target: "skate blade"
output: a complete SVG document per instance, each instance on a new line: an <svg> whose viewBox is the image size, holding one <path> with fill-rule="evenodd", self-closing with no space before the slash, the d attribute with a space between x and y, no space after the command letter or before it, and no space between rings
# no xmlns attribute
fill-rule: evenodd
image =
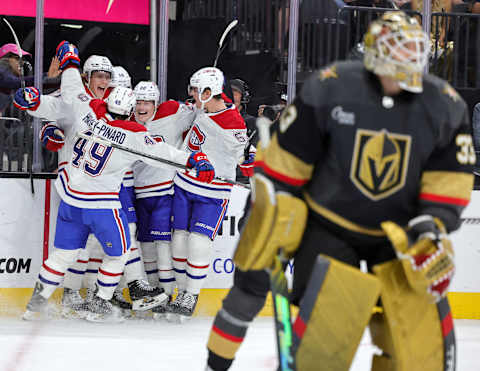
<svg viewBox="0 0 480 371"><path fill-rule="evenodd" d="M23 315L22 314L22 319L26 321L44 321L49 319L48 314L44 312L36 312L28 310L27 309Z"/></svg>
<svg viewBox="0 0 480 371"><path fill-rule="evenodd" d="M156 307L165 303L169 298L168 294L162 293L154 297L146 297L141 299L133 300L132 303L132 309L136 311L144 311L152 309Z"/></svg>
<svg viewBox="0 0 480 371"><path fill-rule="evenodd" d="M155 313L154 311L153 315L153 319L156 320L166 320L167 318L167 313Z"/></svg>
<svg viewBox="0 0 480 371"><path fill-rule="evenodd" d="M125 321L124 317L120 315L107 315L90 312L86 314L85 319L90 322L101 323L117 323Z"/></svg>

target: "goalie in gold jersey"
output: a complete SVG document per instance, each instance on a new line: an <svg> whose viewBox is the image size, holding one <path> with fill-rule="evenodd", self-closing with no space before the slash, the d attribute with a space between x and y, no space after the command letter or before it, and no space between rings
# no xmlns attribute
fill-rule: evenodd
<svg viewBox="0 0 480 371"><path fill-rule="evenodd" d="M278 128L267 142L263 137L258 149L251 208L235 254L236 272L234 286L226 297L213 325L208 343L209 357L207 369L217 370L228 369L245 335L248 324L262 308L268 289L268 278L264 270L271 267L278 250L295 259L292 303L299 306L299 313L293 325L293 344L297 370L348 370L365 328L369 324L373 342L383 350L382 355L373 355L372 371L394 370L423 371L453 370L455 366L455 341L452 319L446 295L454 271L453 250L448 234L459 227L460 214L469 201L473 183L472 171L475 158L466 103L448 83L436 77L422 74L428 59L428 38L415 20L400 12L388 12L372 23L364 37L365 55L363 62L338 62L320 71L307 80L293 103L284 110ZM362 273L359 269L361 259L367 262L369 273ZM382 309L371 315L374 305L380 305Z"/></svg>

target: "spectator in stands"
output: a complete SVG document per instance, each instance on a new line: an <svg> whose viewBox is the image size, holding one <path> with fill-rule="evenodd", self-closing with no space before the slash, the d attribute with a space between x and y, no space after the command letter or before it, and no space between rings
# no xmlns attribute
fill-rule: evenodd
<svg viewBox="0 0 480 371"><path fill-rule="evenodd" d="M21 87L20 72L20 52L15 44L9 43L0 47L0 113L4 111L11 103L13 94L17 89ZM57 78L60 74L58 59L53 58L48 71L44 76L43 83L49 85L59 85L60 80ZM25 82L26 86L32 86L34 83L34 77L31 73L31 71L25 71ZM31 54L26 51L22 50L22 54L27 58L31 58ZM31 70L31 64L27 61L25 61L24 67L30 66L29 70Z"/></svg>

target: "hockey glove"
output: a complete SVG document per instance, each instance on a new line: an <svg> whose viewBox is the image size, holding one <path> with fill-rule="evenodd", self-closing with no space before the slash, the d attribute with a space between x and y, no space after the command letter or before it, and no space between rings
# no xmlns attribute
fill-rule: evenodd
<svg viewBox="0 0 480 371"><path fill-rule="evenodd" d="M452 244L441 221L429 215L422 215L411 220L406 230L394 223L389 221L381 224L396 252L397 256L400 260L404 269L408 282L412 289L420 294L427 295L434 301L438 301L446 295L447 291L455 270L454 263L454 254Z"/></svg>
<svg viewBox="0 0 480 371"><path fill-rule="evenodd" d="M65 143L65 137L63 131L54 125L50 124L46 124L42 129L40 133L40 138L44 147L48 150L53 152L57 152L58 150L62 148Z"/></svg>
<svg viewBox="0 0 480 371"><path fill-rule="evenodd" d="M13 102L14 106L21 110L36 110L40 103L40 93L38 89L34 87L27 87L24 89L20 88L15 93Z"/></svg>
<svg viewBox="0 0 480 371"><path fill-rule="evenodd" d="M59 43L56 49L56 56L60 63L59 67L62 71L69 67L73 67L80 68L80 59L78 55L78 49L72 44L67 41L63 41Z"/></svg>
<svg viewBox="0 0 480 371"><path fill-rule="evenodd" d="M214 169L207 157L203 152L197 152L192 153L189 157L187 161L187 168L191 168L196 170L196 176L199 181L208 183L212 182L215 175Z"/></svg>
<svg viewBox="0 0 480 371"><path fill-rule="evenodd" d="M255 153L251 151L245 161L241 164L239 166L243 176L248 177L252 177L254 173L254 169Z"/></svg>

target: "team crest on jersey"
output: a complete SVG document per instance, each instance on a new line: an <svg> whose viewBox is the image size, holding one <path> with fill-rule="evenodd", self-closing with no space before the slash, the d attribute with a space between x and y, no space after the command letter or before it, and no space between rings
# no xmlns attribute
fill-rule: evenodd
<svg viewBox="0 0 480 371"><path fill-rule="evenodd" d="M199 129L197 125L194 125L191 130L189 139L188 144L188 148L192 151L200 151L201 149L201 145L204 143L205 139L205 134Z"/></svg>
<svg viewBox="0 0 480 371"><path fill-rule="evenodd" d="M154 145L156 142L154 138L151 137L153 136L145 135L144 139L145 143L145 144L150 145Z"/></svg>
<svg viewBox="0 0 480 371"><path fill-rule="evenodd" d="M366 196L372 200L377 201L386 198L404 187L407 174L410 154L411 140L411 136L406 135L391 133L385 130L379 131L375 131L359 129L356 133L355 145L353 155L350 174L350 178L357 188Z"/></svg>
<svg viewBox="0 0 480 371"><path fill-rule="evenodd" d="M157 142L165 142L165 138L161 135L151 135L152 138Z"/></svg>

